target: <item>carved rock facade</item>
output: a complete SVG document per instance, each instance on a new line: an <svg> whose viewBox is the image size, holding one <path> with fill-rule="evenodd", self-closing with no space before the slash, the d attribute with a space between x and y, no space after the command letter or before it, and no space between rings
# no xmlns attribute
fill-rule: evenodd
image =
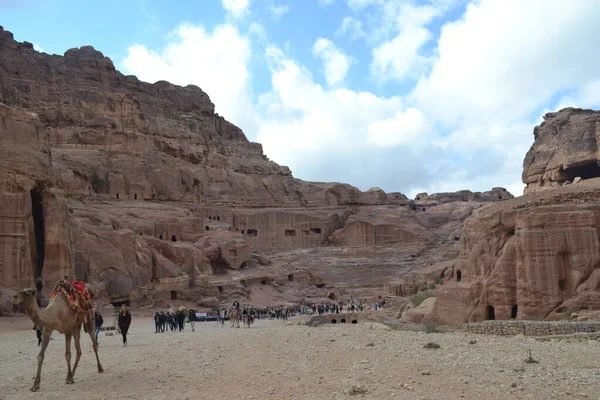
<svg viewBox="0 0 600 400"><path fill-rule="evenodd" d="M388 193L376 188L363 192L347 184L306 182L294 178L288 168L267 160L260 144L249 142L241 130L216 114L208 95L196 86L181 87L162 81L150 84L118 72L111 61L90 46L69 50L62 56L37 53L30 43L14 41L12 34L0 27L0 230L0 287L18 289L41 280L45 294L62 275L75 275L92 284L99 296L113 303L129 302L141 305L160 304L175 300L196 301L204 305L236 298L256 304L298 302L310 299L340 299L346 296L407 295L443 275L458 252L462 222L484 203L513 197L501 188L485 193L438 194L411 201L400 193Z"/></svg>

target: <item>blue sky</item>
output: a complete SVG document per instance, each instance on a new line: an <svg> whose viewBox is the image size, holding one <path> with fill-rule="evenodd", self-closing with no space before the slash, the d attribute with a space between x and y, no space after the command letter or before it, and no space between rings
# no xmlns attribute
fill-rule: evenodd
<svg viewBox="0 0 600 400"><path fill-rule="evenodd" d="M268 157L281 164L289 165L296 177L307 180L348 182L364 190L375 187L412 194L422 191L485 190L501 185L519 195L523 187L520 181L523 156L533 141L532 129L544 113L563 106L600 107L600 53L592 51L600 38L600 1L527 0L272 0L206 0L200 1L128 0L82 1L68 0L0 0L0 23L20 41L27 40L46 53L62 54L69 48L92 45L112 59L118 69L151 82L162 79L179 84L197 84L210 95L219 113L242 128L250 140L261 142Z"/></svg>

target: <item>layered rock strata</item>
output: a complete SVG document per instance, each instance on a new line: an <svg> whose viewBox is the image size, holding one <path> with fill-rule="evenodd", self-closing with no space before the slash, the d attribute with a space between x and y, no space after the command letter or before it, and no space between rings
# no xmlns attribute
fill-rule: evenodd
<svg viewBox="0 0 600 400"><path fill-rule="evenodd" d="M525 193L529 193L554 188L576 182L582 179L600 178L600 152L599 148L600 132L600 111L571 108L566 108L558 112L545 114L543 123L534 129L534 143L525 157L522 178L526 186Z"/></svg>
<svg viewBox="0 0 600 400"><path fill-rule="evenodd" d="M41 280L45 294L62 275L75 275L92 284L99 297L114 304L122 302L143 305L157 305L188 300L209 307L236 298L255 304L298 302L313 299L335 299L347 296L408 295L443 276L457 254L463 221L484 203L513 197L500 187L485 193L468 192L435 194L409 201L402 193L388 193L376 188L363 192L347 184L307 182L294 178L290 170L267 159L260 144L250 142L240 129L216 114L208 95L194 85L183 87L161 81L150 84L118 72L111 61L90 46L69 50L62 56L38 53L29 42L16 42L10 32L0 27L0 287L15 290Z"/></svg>

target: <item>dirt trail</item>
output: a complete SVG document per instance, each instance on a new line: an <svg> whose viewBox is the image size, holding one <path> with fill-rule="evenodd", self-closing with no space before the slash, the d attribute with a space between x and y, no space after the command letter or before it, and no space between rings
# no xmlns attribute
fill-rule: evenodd
<svg viewBox="0 0 600 400"><path fill-rule="evenodd" d="M32 325L24 318L0 318L0 399L80 399L84 391L86 399L288 399L324 400L361 398L370 399L600 399L600 342L566 343L542 343L529 339L469 335L464 333L430 334L379 330L367 324L326 326L317 328L285 324L280 321L259 321L250 328L231 329L227 324L222 328L215 323L197 323L195 333L186 324L186 331L155 334L152 319L134 316L128 347L122 348L120 336L100 336L100 354L105 373L97 374L89 337L83 343L84 353L73 385L65 385L64 336L56 334L47 351L39 394L29 392L35 370L38 349ZM523 364L529 348L539 364ZM424 349L423 345L430 341L437 342L441 349ZM474 337L478 343L468 344Z"/></svg>

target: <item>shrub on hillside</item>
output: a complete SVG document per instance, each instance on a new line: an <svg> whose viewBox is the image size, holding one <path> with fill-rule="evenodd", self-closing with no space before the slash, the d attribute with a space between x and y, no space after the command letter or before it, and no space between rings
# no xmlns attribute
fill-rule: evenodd
<svg viewBox="0 0 600 400"><path fill-rule="evenodd" d="M435 292L429 291L424 291L422 292L417 293L414 295L410 296L410 299L414 306L418 306L424 301L429 298L434 297L436 296Z"/></svg>

